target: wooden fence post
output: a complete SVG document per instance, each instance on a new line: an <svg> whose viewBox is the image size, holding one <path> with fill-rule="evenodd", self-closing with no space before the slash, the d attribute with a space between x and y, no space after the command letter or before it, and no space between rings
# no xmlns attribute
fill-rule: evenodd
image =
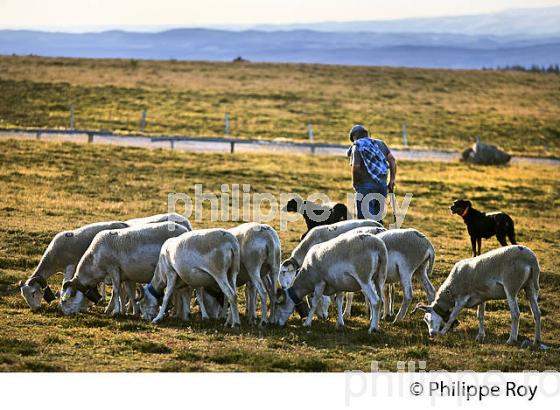
<svg viewBox="0 0 560 410"><path fill-rule="evenodd" d="M404 146L408 146L408 138L407 127L406 123L404 123L402 124L403 136L403 144Z"/></svg>
<svg viewBox="0 0 560 410"><path fill-rule="evenodd" d="M227 112L225 112L225 116L224 120L225 124L224 127L224 133L226 136L230 134L229 117L229 113Z"/></svg>
<svg viewBox="0 0 560 410"><path fill-rule="evenodd" d="M313 144L313 136L314 138L312 124L310 123L308 123L308 133L309 143L312 144ZM313 145L310 146L311 154L314 154L315 152L315 146Z"/></svg>
<svg viewBox="0 0 560 410"><path fill-rule="evenodd" d="M88 143L93 143L94 139L94 135L95 134L91 133L86 134L88 135Z"/></svg>
<svg viewBox="0 0 560 410"><path fill-rule="evenodd" d="M70 107L70 111L69 128L72 130L76 129L75 128L75 120L74 109L74 105L71 105Z"/></svg>
<svg viewBox="0 0 560 410"><path fill-rule="evenodd" d="M141 116L140 125L140 132L144 133L146 125L147 119L147 109L144 109L142 112Z"/></svg>
<svg viewBox="0 0 560 410"><path fill-rule="evenodd" d="M234 152L234 147L235 143L234 141L230 141L230 154L233 154Z"/></svg>

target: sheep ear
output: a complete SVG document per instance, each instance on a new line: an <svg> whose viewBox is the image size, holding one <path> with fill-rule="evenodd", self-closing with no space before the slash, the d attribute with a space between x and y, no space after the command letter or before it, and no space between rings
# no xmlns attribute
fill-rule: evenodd
<svg viewBox="0 0 560 410"><path fill-rule="evenodd" d="M138 286L136 290L137 290L135 299L133 300L136 302L137 302L141 301L144 297L145 295L143 286Z"/></svg>
<svg viewBox="0 0 560 410"><path fill-rule="evenodd" d="M25 285L25 281L24 280L20 280L18 283L18 287L21 288Z"/></svg>
<svg viewBox="0 0 560 410"><path fill-rule="evenodd" d="M432 310L431 306L420 303L418 303L413 310L412 313L413 314L418 310L424 311L425 312L432 311Z"/></svg>

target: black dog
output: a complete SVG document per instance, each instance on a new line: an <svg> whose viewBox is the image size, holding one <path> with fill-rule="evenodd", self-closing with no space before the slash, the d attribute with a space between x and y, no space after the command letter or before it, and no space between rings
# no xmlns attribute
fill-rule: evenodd
<svg viewBox="0 0 560 410"><path fill-rule="evenodd" d="M506 235L512 244L516 244L514 228L514 223L511 217L503 212L499 212L483 213L473 208L471 202L467 200L456 200L450 208L452 213L460 215L463 219L467 227L468 232L470 236L473 256L481 255L481 242L482 238L487 239L495 235L497 239L502 246L507 246Z"/></svg>
<svg viewBox="0 0 560 410"><path fill-rule="evenodd" d="M285 211L290 212L295 212L299 213L303 216L307 226L308 231L301 236L302 240L310 230L317 226L328 225L348 219L348 210L346 205L340 203L320 205L312 202L306 201L298 197L296 197L289 200L286 205Z"/></svg>

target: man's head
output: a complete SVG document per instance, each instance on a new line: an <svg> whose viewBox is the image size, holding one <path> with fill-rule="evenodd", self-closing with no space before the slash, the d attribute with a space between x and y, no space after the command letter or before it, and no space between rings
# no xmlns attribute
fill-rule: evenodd
<svg viewBox="0 0 560 410"><path fill-rule="evenodd" d="M349 133L349 138L351 142L353 142L359 139L364 138L369 136L369 132L368 131L363 125L357 124L352 127Z"/></svg>

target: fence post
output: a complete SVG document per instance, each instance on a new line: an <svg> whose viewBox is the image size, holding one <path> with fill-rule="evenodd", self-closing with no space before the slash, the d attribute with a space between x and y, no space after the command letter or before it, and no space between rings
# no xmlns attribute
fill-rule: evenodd
<svg viewBox="0 0 560 410"><path fill-rule="evenodd" d="M42 133L38 132L36 134L36 140L40 140L41 138L41 134Z"/></svg>
<svg viewBox="0 0 560 410"><path fill-rule="evenodd" d="M69 128L72 130L76 129L75 128L75 118L74 109L74 105L71 105L70 108Z"/></svg>
<svg viewBox="0 0 560 410"><path fill-rule="evenodd" d="M144 109L142 112L141 116L140 125L140 132L144 133L145 127L146 127L147 117L147 109Z"/></svg>
<svg viewBox="0 0 560 410"><path fill-rule="evenodd" d="M86 134L88 135L88 143L93 143L94 139L94 135L95 134L91 133Z"/></svg>
<svg viewBox="0 0 560 410"><path fill-rule="evenodd" d="M229 122L229 113L227 112L225 112L225 116L224 120L225 124L224 129L224 133L226 136L229 135L230 131Z"/></svg>
<svg viewBox="0 0 560 410"><path fill-rule="evenodd" d="M233 154L234 152L234 147L235 143L234 141L230 141L230 154Z"/></svg>
<svg viewBox="0 0 560 410"><path fill-rule="evenodd" d="M174 150L174 140L172 139L168 140L170 141L170 146L171 150Z"/></svg>
<svg viewBox="0 0 560 410"><path fill-rule="evenodd" d="M406 123L404 123L402 124L403 136L403 144L404 146L408 146L408 142L407 127Z"/></svg>
<svg viewBox="0 0 560 410"><path fill-rule="evenodd" d="M312 144L313 144L313 131L312 124L310 123L308 123L308 133L309 143ZM314 154L315 152L315 147L312 145L310 146L311 154Z"/></svg>

